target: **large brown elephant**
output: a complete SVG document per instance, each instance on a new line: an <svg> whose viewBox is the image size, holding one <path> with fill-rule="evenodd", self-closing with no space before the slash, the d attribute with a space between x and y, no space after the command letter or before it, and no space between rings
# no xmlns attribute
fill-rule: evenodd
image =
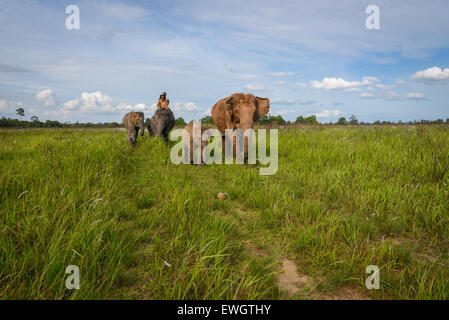
<svg viewBox="0 0 449 320"><path fill-rule="evenodd" d="M244 131L247 129L253 128L254 122L260 118L268 114L270 110L270 102L268 98L264 98L256 97L251 94L236 93L220 100L212 107L211 114L214 122L220 132L224 137L226 129L241 129ZM248 141L245 137L244 153L246 158L248 152ZM235 151L235 143L234 141L233 146ZM225 142L223 137L223 146Z"/></svg>
<svg viewBox="0 0 449 320"><path fill-rule="evenodd" d="M142 112L129 112L124 116L122 120L124 125L126 129L128 139L131 144L135 144L138 136L139 128L141 131L141 136L145 135L144 134L144 113Z"/></svg>
<svg viewBox="0 0 449 320"><path fill-rule="evenodd" d="M253 127L254 122L260 118L268 114L270 110L270 103L268 98L264 98L256 97L251 94L236 93L220 100L212 108L211 113L214 123L223 135L225 134L225 129L240 129L245 130Z"/></svg>

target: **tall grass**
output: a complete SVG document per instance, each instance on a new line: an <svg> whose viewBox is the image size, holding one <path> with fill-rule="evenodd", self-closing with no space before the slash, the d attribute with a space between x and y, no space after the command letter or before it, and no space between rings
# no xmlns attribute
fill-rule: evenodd
<svg viewBox="0 0 449 320"><path fill-rule="evenodd" d="M124 132L115 130L0 130L0 299L87 299L104 298L189 299L235 299L288 298L287 294L277 287L274 275L283 256L294 260L299 270L316 281L318 291L338 293L341 288L352 287L370 297L408 299L449 298L448 246L449 242L449 129L443 126L406 126L401 128L309 127L298 129L282 129L279 135L279 169L274 176L261 176L257 165L212 165L208 166L174 165L169 161L170 147L158 139L139 136L137 146L129 147ZM369 291L364 288L367 265L380 266L381 290ZM76 264L80 270L81 290L68 290L65 286L65 267ZM228 192L229 199L222 201L215 198L217 192ZM305 294L292 298L309 298Z"/></svg>

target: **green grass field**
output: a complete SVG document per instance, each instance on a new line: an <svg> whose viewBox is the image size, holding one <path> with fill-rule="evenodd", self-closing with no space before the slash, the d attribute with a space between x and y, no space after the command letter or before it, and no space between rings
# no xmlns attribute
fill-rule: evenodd
<svg viewBox="0 0 449 320"><path fill-rule="evenodd" d="M0 299L434 299L449 299L449 126L358 127L311 127L281 129L279 135L279 169L274 176L261 176L256 165L173 165L169 159L170 147L159 139L139 136L137 146L129 146L124 131L117 130L0 130ZM380 269L380 290L368 290L365 286L367 265L377 265ZM69 264L80 268L81 289L67 290L65 269ZM226 200L215 199L220 191L230 195Z"/></svg>

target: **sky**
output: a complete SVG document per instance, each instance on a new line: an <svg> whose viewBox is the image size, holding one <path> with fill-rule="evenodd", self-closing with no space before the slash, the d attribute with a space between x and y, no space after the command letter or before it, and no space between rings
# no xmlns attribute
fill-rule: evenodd
<svg viewBox="0 0 449 320"><path fill-rule="evenodd" d="M320 122L336 121L341 116L348 118L353 114L361 121L403 121L426 119L449 118L449 0L397 0L293 1L285 0L254 1L250 0L120 1L42 1L0 0L0 116L16 118L15 111L19 106L25 109L25 121L36 115L41 120L56 120L66 122L121 122L122 116L128 111L143 111L146 117L152 117L159 94L166 90L174 115L188 121L210 115L210 110L217 100L239 91L271 99L271 115L281 115L292 122L300 115L306 116L315 115ZM79 29L68 29L66 7L76 5L79 9ZM366 20L372 21L372 11L365 12L370 4L379 7L379 29L367 29Z"/></svg>

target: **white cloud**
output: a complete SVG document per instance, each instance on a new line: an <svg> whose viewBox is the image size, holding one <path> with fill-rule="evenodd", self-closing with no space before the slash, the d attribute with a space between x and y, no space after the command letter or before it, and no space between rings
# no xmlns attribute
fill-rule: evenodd
<svg viewBox="0 0 449 320"><path fill-rule="evenodd" d="M196 111L200 109L196 106L196 104L192 102L187 102L189 103L186 103L184 107L186 111Z"/></svg>
<svg viewBox="0 0 449 320"><path fill-rule="evenodd" d="M273 84L282 86L284 85L287 85L287 82L283 81L277 81Z"/></svg>
<svg viewBox="0 0 449 320"><path fill-rule="evenodd" d="M116 110L116 108L112 106L112 98L109 96L98 91L90 93L86 92L82 92L81 97L73 100L68 101L63 104L63 110L69 111L77 109L83 112L112 112Z"/></svg>
<svg viewBox="0 0 449 320"><path fill-rule="evenodd" d="M156 103L153 104L149 106L144 105L146 104L140 103L133 105L121 103L117 106L117 110L134 111L145 111L149 112L153 111L153 113L156 109Z"/></svg>
<svg viewBox="0 0 449 320"><path fill-rule="evenodd" d="M308 86L308 84L306 83L301 82L297 82L296 85L299 87L303 88L307 88Z"/></svg>
<svg viewBox="0 0 449 320"><path fill-rule="evenodd" d="M256 82L252 84L247 84L243 87L246 89L250 91L264 91L265 89L264 85Z"/></svg>
<svg viewBox="0 0 449 320"><path fill-rule="evenodd" d="M295 104L295 100L293 99L270 99L270 103L273 104L287 105L291 105Z"/></svg>
<svg viewBox="0 0 449 320"><path fill-rule="evenodd" d="M363 79L369 81L375 82L379 82L381 81L377 78L372 76L366 76L368 77L364 77Z"/></svg>
<svg viewBox="0 0 449 320"><path fill-rule="evenodd" d="M301 105L310 105L316 103L316 101L312 100L307 100L309 99L303 100L299 99L298 102Z"/></svg>
<svg viewBox="0 0 449 320"><path fill-rule="evenodd" d="M298 111L293 109L282 109L276 112L277 116L278 115L284 116L288 114L295 113L299 112Z"/></svg>
<svg viewBox="0 0 449 320"><path fill-rule="evenodd" d="M281 77L290 76L294 74L293 72L268 72L267 75L275 77Z"/></svg>
<svg viewBox="0 0 449 320"><path fill-rule="evenodd" d="M399 79L396 81L396 85L401 86L402 85L406 85L406 83L403 79Z"/></svg>
<svg viewBox="0 0 449 320"><path fill-rule="evenodd" d="M405 99L420 100L425 99L425 96L423 94L419 93L406 93L408 94L404 97Z"/></svg>
<svg viewBox="0 0 449 320"><path fill-rule="evenodd" d="M395 86L391 85L386 85L379 83L380 84L376 84L376 87L383 90L389 90L393 88Z"/></svg>
<svg viewBox="0 0 449 320"><path fill-rule="evenodd" d="M364 77L362 81L347 81L341 78L333 78L325 77L321 82L316 80L311 81L310 84L313 88L317 89L332 90L357 91L358 87L368 85L372 83L372 77Z"/></svg>
<svg viewBox="0 0 449 320"><path fill-rule="evenodd" d="M21 101L15 102L17 101L8 101L4 99L0 99L0 111L7 113L14 113L17 108L22 107L23 109L23 104Z"/></svg>
<svg viewBox="0 0 449 320"><path fill-rule="evenodd" d="M412 79L426 83L440 83L449 80L449 68L447 68L443 69L435 66L434 67L421 71L416 72L412 77Z"/></svg>
<svg viewBox="0 0 449 320"><path fill-rule="evenodd" d="M53 91L50 89L46 89L37 93L35 97L38 102L42 104L46 107L54 106L55 105L55 101L53 95Z"/></svg>
<svg viewBox="0 0 449 320"><path fill-rule="evenodd" d="M359 96L362 98L373 98L374 96L374 94L365 92L364 92Z"/></svg>
<svg viewBox="0 0 449 320"><path fill-rule="evenodd" d="M95 2L90 5L98 8L102 15L106 16L111 19L125 21L133 21L141 18L150 14L151 12L146 9L137 6L129 5L125 3L117 2L108 3L104 2Z"/></svg>
<svg viewBox="0 0 449 320"><path fill-rule="evenodd" d="M395 100L427 100L427 99L423 94L419 93L408 93L404 95L401 95L394 91L390 90L385 94L379 95L375 95L371 93L363 92L360 96L361 98L370 99L376 99Z"/></svg>
<svg viewBox="0 0 449 320"><path fill-rule="evenodd" d="M361 89L356 87L352 87L354 88L347 88L342 91L346 92L356 92L361 91Z"/></svg>
<svg viewBox="0 0 449 320"><path fill-rule="evenodd" d="M319 112L314 115L318 118L321 118L336 117L343 114L343 112L342 111L337 109L329 110L326 109Z"/></svg>
<svg viewBox="0 0 449 320"><path fill-rule="evenodd" d="M7 107L7 101L3 99L1 99L0 102L0 110L2 111L6 109Z"/></svg>
<svg viewBox="0 0 449 320"><path fill-rule="evenodd" d="M191 102L186 103L184 104L180 102L175 102L173 105L173 110L176 111L182 112L185 111L190 112L199 111L200 109L195 103Z"/></svg>

